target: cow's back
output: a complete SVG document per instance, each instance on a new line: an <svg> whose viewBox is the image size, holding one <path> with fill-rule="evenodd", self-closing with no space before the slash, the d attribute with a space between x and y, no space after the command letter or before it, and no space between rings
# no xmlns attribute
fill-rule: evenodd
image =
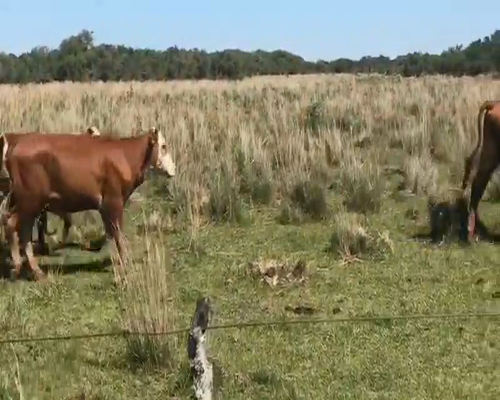
<svg viewBox="0 0 500 400"><path fill-rule="evenodd" d="M69 212L79 209L93 209L99 206L105 193L118 190L125 163L124 156L116 142L100 138L95 138L86 135L58 134L51 135L35 134L26 134L24 138L8 149L8 169L17 191L23 192L35 197L39 202L49 204L51 209Z"/></svg>

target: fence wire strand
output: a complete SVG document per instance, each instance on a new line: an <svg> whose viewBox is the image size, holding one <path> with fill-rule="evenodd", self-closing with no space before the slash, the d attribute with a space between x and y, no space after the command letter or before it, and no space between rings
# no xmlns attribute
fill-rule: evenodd
<svg viewBox="0 0 500 400"><path fill-rule="evenodd" d="M402 320L407 321L411 320L434 319L461 319L484 318L496 318L500 317L500 312L485 312L481 313L451 313L429 314L385 315L387 316L368 316L337 318L323 318L313 319L305 318L301 319L279 320L260 321L233 323L214 325L208 326L206 330L217 330L240 329L260 327L278 326L304 324L308 325L324 323L328 324L341 323L355 323ZM109 337L146 336L169 336L188 333L192 327L162 332L133 332L124 330L85 334L58 335L41 337L27 337L7 339L0 339L0 345L20 343L56 341L81 340Z"/></svg>

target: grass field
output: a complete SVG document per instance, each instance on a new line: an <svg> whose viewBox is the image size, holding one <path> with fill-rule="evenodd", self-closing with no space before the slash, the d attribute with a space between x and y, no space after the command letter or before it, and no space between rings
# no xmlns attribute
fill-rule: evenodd
<svg viewBox="0 0 500 400"><path fill-rule="evenodd" d="M499 245L482 241L464 247L453 241L437 246L413 236L428 232L428 198L450 199L461 181L464 159L475 143L477 110L482 100L500 98L500 82L484 78L419 78L338 75L248 79L240 82L203 82L29 85L0 87L1 131L81 131L91 125L123 135L155 125L166 133L179 174L167 183L155 176L136 191L142 196L127 207L126 234L132 251L128 263L128 287L115 287L109 254L113 247L92 254L70 246L41 259L50 274L47 282L0 280L0 338L90 333L124 328L157 331L189 327L198 296L209 295L215 304L215 323L310 317L296 314L301 307L316 316L338 318L383 314L485 312L500 312ZM210 332L209 351L216 365L219 399L500 399L500 321L496 319L468 319L282 326ZM106 338L76 341L4 345L0 347L0 399L142 399L189 398L190 392L185 336L141 340ZM82 243L103 234L102 224L93 212L74 214L73 242ZM500 190L493 180L479 209L490 230L500 231ZM297 275L269 277L264 269L273 262L283 264L288 273L300 262L306 267ZM62 232L60 219L50 214L50 225Z"/></svg>

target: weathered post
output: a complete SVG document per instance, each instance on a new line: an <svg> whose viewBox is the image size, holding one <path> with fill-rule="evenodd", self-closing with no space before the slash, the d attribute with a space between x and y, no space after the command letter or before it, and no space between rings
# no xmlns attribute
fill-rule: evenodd
<svg viewBox="0 0 500 400"><path fill-rule="evenodd" d="M213 370L212 365L208 359L207 352L207 339L206 330L210 322L212 311L209 298L201 298L197 301L195 313L193 318L192 327L189 333L188 340L188 356L190 364L191 374L193 381L193 387L196 399L201 400L212 400L213 396Z"/></svg>

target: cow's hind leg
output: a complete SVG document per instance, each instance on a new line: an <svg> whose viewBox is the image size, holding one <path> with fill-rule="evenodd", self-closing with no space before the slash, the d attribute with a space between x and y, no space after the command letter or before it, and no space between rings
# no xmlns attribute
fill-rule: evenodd
<svg viewBox="0 0 500 400"><path fill-rule="evenodd" d="M469 239L472 239L476 231L476 225L479 220L478 211L478 206L484 194L486 188L491 177L493 173L496 168L496 165L490 165L489 168L479 171L472 182L471 189L469 205L468 225L468 229Z"/></svg>

